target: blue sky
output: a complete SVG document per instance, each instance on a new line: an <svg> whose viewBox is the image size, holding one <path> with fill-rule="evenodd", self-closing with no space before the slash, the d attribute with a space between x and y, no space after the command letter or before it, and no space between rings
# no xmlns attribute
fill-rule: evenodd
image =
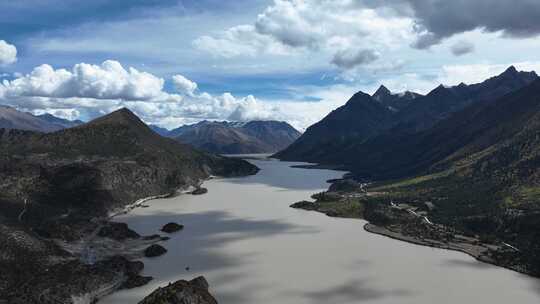
<svg viewBox="0 0 540 304"><path fill-rule="evenodd" d="M540 70L540 2L533 0L480 0L476 1L408 0L381 1L367 0L249 0L228 1L130 0L85 0L0 0L0 11L4 12L0 25L0 74L4 82L0 87L0 102L34 113L48 112L68 118L91 119L122 106L130 107L147 122L172 127L205 119L272 119L285 120L302 129L317 121L357 91L362 90L372 93L381 83L395 91L410 90L426 93L441 83L448 85L477 82L501 72L512 64L523 70Z"/></svg>

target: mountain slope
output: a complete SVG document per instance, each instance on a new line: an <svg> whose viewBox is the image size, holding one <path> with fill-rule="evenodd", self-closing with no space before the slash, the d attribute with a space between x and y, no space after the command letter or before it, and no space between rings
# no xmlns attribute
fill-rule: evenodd
<svg viewBox="0 0 540 304"><path fill-rule="evenodd" d="M62 128L62 129L66 128L70 128L84 124L84 122L80 120L69 120L57 117L53 115L46 113L47 114L36 115L36 117L40 119L58 126Z"/></svg>
<svg viewBox="0 0 540 304"><path fill-rule="evenodd" d="M492 102L472 105L450 117L416 138L403 138L403 149L392 151L396 145L381 151L381 156L369 164L367 160L355 164L355 172L360 173L363 169L378 170L381 165L384 173L377 178L387 179L391 176L401 177L396 180L383 180L372 185L368 190L378 193L377 202L411 202L418 205L428 201L431 206L428 215L432 221L472 235L480 235L490 243L505 242L519 249L501 254L498 258L502 264L524 272L540 275L540 249L538 245L540 226L540 79L523 88Z"/></svg>
<svg viewBox="0 0 540 304"><path fill-rule="evenodd" d="M256 168L245 161L221 157L204 153L170 139L157 135L129 110L122 109L78 127L46 134L15 130L0 130L0 174L5 182L2 186L0 201L9 201L12 208L5 208L1 211L18 210L25 198L33 202L31 210L27 210L28 218L39 222L53 215L75 210L85 213L102 214L109 210L148 196L170 193L176 189L190 185L196 185L198 181L211 175L232 176L256 173Z"/></svg>
<svg viewBox="0 0 540 304"><path fill-rule="evenodd" d="M162 239L158 236L142 237L125 226L110 222L110 213L144 198L173 194L190 186L198 187L201 180L211 175L236 176L257 173L257 168L243 160L226 158L201 152L155 133L128 109L122 109L83 125L51 133L40 133L31 131L0 129L0 237L2 247L0 251L0 299L7 299L7 303L71 303L74 297L87 294L89 301L95 301L105 286L111 290L144 284L149 280L139 275L144 263L128 261L123 255L131 257L134 253ZM130 242L122 242L122 238L129 238Z"/></svg>
<svg viewBox="0 0 540 304"><path fill-rule="evenodd" d="M345 159L344 164L360 176L376 178L394 178L417 174L438 168L448 167L451 163L488 149L494 149L495 145L513 138L525 125L529 120L529 115L535 115L540 95L538 88L540 81L538 80L524 88L489 103L477 103L451 115L428 130L414 134L399 134L386 132L361 144L351 145L347 150L338 152L334 155L335 159ZM362 157L352 157L355 155L362 155Z"/></svg>
<svg viewBox="0 0 540 304"><path fill-rule="evenodd" d="M347 104L329 115L320 122L314 125L296 142L284 151L277 153L276 157L286 160L293 160L314 162L326 164L352 166L361 174L368 176L387 174L384 168L394 166L407 159L406 154L421 151L424 143L418 142L416 135L425 132L442 120L471 105L489 103L503 96L526 86L538 78L535 72L518 72L514 67L510 67L503 73L478 84L468 85L463 84L453 87L445 87L441 85L425 96L415 95L399 112L395 106L389 113L379 116L361 108L355 110ZM395 97L383 85L369 101L366 94L360 93L354 96L364 96L364 101L378 104L381 108L389 105ZM394 150L399 152L397 157L382 159L387 151L391 154ZM410 170L404 167L400 174L406 174L415 170L411 165ZM354 129L362 129L365 133L357 132L362 136L355 136ZM314 131L323 126L325 131ZM419 165L425 160L419 160L415 165ZM372 163L381 165L360 165ZM344 124L348 129L343 128Z"/></svg>
<svg viewBox="0 0 540 304"><path fill-rule="evenodd" d="M343 106L333 111L319 122L309 127L303 135L291 145L283 151L277 153L275 157L285 160L296 160L312 162L318 162L326 156L342 148L350 143L361 142L372 136L377 134L392 124L393 113L385 106L375 100L367 94L358 92Z"/></svg>
<svg viewBox="0 0 540 304"><path fill-rule="evenodd" d="M43 132L45 133L52 132L67 128L74 127L85 123L79 120L73 121L64 119L48 114L36 115L36 116L29 113L19 111L11 107L0 105L0 128L7 129L13 129Z"/></svg>
<svg viewBox="0 0 540 304"><path fill-rule="evenodd" d="M416 132L428 129L441 120L473 103L480 102L488 102L503 96L506 94L519 89L529 84L538 78L535 72L519 72L512 66L501 74L477 84L467 85L463 83L457 86L451 87L446 87L441 85L425 96L417 99L398 113L396 122L400 131L408 130L412 132Z"/></svg>
<svg viewBox="0 0 540 304"><path fill-rule="evenodd" d="M46 132L51 132L56 131L62 129L61 126L24 112L19 111L11 107L5 106L0 106L0 128L9 129L16 129L33 131Z"/></svg>
<svg viewBox="0 0 540 304"><path fill-rule="evenodd" d="M278 151L286 147L299 137L300 133L287 123L274 121L253 121L245 123L233 122L216 122L205 121L192 125L184 126L171 131L170 135L175 135L175 139L183 143L189 144L197 148L207 151L220 154L238 154L261 153L269 153Z"/></svg>
<svg viewBox="0 0 540 304"><path fill-rule="evenodd" d="M374 99L391 110L395 112L401 111L403 109L411 105L417 98L422 97L422 95L420 94L408 91L396 94L392 93L390 90L383 85L381 85L376 92L372 95L373 99Z"/></svg>

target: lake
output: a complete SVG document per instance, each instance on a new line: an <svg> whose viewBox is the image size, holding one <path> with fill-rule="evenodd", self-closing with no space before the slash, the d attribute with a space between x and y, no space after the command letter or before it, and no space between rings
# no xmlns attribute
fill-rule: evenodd
<svg viewBox="0 0 540 304"><path fill-rule="evenodd" d="M498 267L481 263L462 253L414 245L365 232L363 228L365 221L349 219L331 218L319 213L293 209L288 206L297 201L308 199L314 193L328 189L327 179L342 177L343 172L327 170L291 168L295 163L264 160L249 160L262 169L257 175L243 178L209 180L203 185L210 191L202 196L183 195L173 198L150 201L150 208L139 208L116 219L127 223L140 234L156 234L164 224L173 221L185 225L185 230L171 235L171 239L163 244L169 252L161 257L143 260L146 266L143 274L155 277L148 285L137 289L120 291L103 299L99 303L136 303L156 288L169 282L204 275L210 283L212 293L221 304L240 304L244 303L275 304L401 303L428 304L441 303L540 303L540 280Z"/></svg>

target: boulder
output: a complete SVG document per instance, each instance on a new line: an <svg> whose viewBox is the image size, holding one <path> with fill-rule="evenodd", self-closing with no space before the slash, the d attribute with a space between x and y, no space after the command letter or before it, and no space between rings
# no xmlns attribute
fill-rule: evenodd
<svg viewBox="0 0 540 304"><path fill-rule="evenodd" d="M144 254L147 257L155 257L160 256L166 253L168 251L163 246L156 244L154 244L145 249Z"/></svg>
<svg viewBox="0 0 540 304"><path fill-rule="evenodd" d="M169 223L168 223L162 227L161 231L168 233L173 233L183 229L185 227L182 225L177 223L171 222Z"/></svg>
<svg viewBox="0 0 540 304"><path fill-rule="evenodd" d="M206 194L208 192L207 188L200 187L191 192L192 195L199 195Z"/></svg>

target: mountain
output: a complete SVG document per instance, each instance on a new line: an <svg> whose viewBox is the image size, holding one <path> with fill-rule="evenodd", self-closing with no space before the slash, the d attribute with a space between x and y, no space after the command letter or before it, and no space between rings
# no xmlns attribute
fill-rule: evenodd
<svg viewBox="0 0 540 304"><path fill-rule="evenodd" d="M171 139L162 137L155 133L128 109L122 109L77 127L46 134L17 130L0 129L0 175L4 182L1 188L0 201L10 202L0 212L9 213L21 208L24 197L32 201L32 209L27 212L29 221L35 220L39 222L51 216L67 212L101 214L144 197L175 192L176 189L190 185L197 185L198 181L211 175L228 176L244 175L256 172L256 168L247 162L204 153Z"/></svg>
<svg viewBox="0 0 540 304"><path fill-rule="evenodd" d="M358 176L369 177L377 179L401 178L433 171L437 168L449 167L454 162L459 161L463 158L471 159L472 155L486 149L494 150L496 145L507 140L513 139L529 120L528 115L532 115L537 111L536 104L540 99L540 92L536 92L540 79L529 85L489 103L477 103L450 115L447 119L442 120L429 129L415 134L385 132L364 142L350 145L342 151L337 151L332 157L332 161L343 160L342 164L354 171ZM363 157L354 157L361 154Z"/></svg>
<svg viewBox="0 0 540 304"><path fill-rule="evenodd" d="M481 83L469 85L462 83L456 86L451 87L447 87L440 85L425 96L417 99L408 106L402 109L397 116L396 124L399 124L398 129L402 131L408 130L412 132L416 132L430 128L437 122L462 109L471 104L478 102L487 102L492 101L506 94L519 89L529 84L539 78L535 72L518 72L515 67L511 66L500 75L490 78Z"/></svg>
<svg viewBox="0 0 540 304"><path fill-rule="evenodd" d="M407 107L413 103L417 98L422 97L422 95L414 92L407 91L400 93L394 94L387 88L382 84L378 89L372 96L372 98L388 108L393 111L397 112Z"/></svg>
<svg viewBox="0 0 540 304"><path fill-rule="evenodd" d="M160 127L156 125L149 125L149 128L153 130L156 133L160 135L165 137L169 137L171 131L165 128Z"/></svg>
<svg viewBox="0 0 540 304"><path fill-rule="evenodd" d="M2 244L0 251L0 298L7 299L7 303L72 303L74 296L87 295L91 302L101 296L100 289L107 285L113 290L143 285L151 278L139 276L144 266L142 262L128 260L134 253L162 239L159 235L142 237L123 224L110 222L110 213L123 211L128 205L149 197L174 195L177 191L199 186L202 180L212 175L235 176L254 174L259 169L244 160L227 158L202 152L169 138L162 137L154 132L129 110L122 109L83 125L50 133L44 133L12 129L0 129L0 240ZM129 237L130 243L122 242Z"/></svg>
<svg viewBox="0 0 540 304"><path fill-rule="evenodd" d="M251 121L246 123L236 122L217 122L203 121L196 124L184 126L176 129L169 132L169 136L174 136L175 139L183 143L189 144L202 150L220 154L239 154L262 153L272 153L285 148L297 139L301 134L286 122L268 121Z"/></svg>
<svg viewBox="0 0 540 304"><path fill-rule="evenodd" d="M35 116L40 119L55 125L57 125L63 129L66 128L70 128L84 124L84 122L80 120L69 120L57 117L51 114L47 113Z"/></svg>
<svg viewBox="0 0 540 304"><path fill-rule="evenodd" d="M379 181L369 191L379 192L378 201L430 202L433 211L428 214L433 221L472 235L480 235L491 242L506 242L519 249L516 256L500 256L506 266L519 265L521 270L540 276L540 249L538 245L540 225L540 79L522 88L489 103L476 103L454 114L427 130L414 136L403 136L397 141L394 137L379 138L348 151L346 155L361 155L345 165L359 176L371 173L373 178Z"/></svg>
<svg viewBox="0 0 540 304"><path fill-rule="evenodd" d="M44 132L54 132L66 128L70 128L84 123L80 120L72 121L56 117L50 114L44 114L35 116L29 113L19 111L11 107L0 105L0 128L9 129L13 129L33 131Z"/></svg>
<svg viewBox="0 0 540 304"><path fill-rule="evenodd" d="M277 153L275 157L285 160L298 160L310 162L318 162L326 156L342 149L343 146L353 142L361 142L372 136L377 134L393 123L393 112L384 105L377 101L369 95L362 92L358 92L344 105L333 111L319 122L309 127L303 135L291 145L283 151Z"/></svg>
<svg viewBox="0 0 540 304"><path fill-rule="evenodd" d="M276 154L276 157L286 160L305 161L336 165L352 164L362 160L367 161L377 157L383 150L393 148L399 143L399 150L403 149L401 144L410 142L409 136L423 132L455 113L471 105L489 103L494 101L508 93L518 90L539 79L535 72L518 72L514 67L510 67L504 72L481 83L470 85L461 84L453 87L447 87L440 85L425 96L409 93L415 98L395 99L397 94L393 94L383 86L370 98L368 94L358 93L344 106L333 112L318 123L309 128L302 137L286 149ZM364 108L351 106L351 100L358 100L358 95L362 97ZM396 107L395 104L406 103L405 107ZM360 150L370 154L358 154ZM372 172L361 171L364 174ZM384 165L389 165L390 161Z"/></svg>
<svg viewBox="0 0 540 304"><path fill-rule="evenodd" d="M57 131L63 128L59 125L48 121L24 112L19 111L11 107L5 106L0 105L0 128L9 129L16 129L33 131L46 132L50 132Z"/></svg>

